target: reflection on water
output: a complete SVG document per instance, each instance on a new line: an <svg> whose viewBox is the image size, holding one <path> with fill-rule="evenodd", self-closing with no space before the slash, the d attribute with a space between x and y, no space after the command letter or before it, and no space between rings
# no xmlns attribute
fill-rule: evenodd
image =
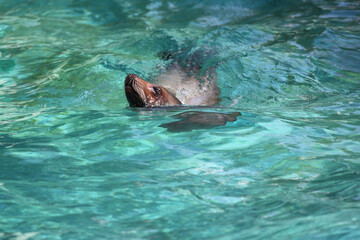
<svg viewBox="0 0 360 240"><path fill-rule="evenodd" d="M360 101L359 93L360 85L360 6L358 1L288 1L276 0L248 1L128 1L106 0L100 2L83 0L48 1L0 0L0 238L11 239L236 239L358 239L360 235L359 213ZM173 54L178 62L187 62L195 52L210 52L200 57L202 68L216 67L217 82L221 91L221 107L208 109L179 108L140 110L128 109L123 85L126 74L135 73L147 80L156 82L159 73L164 73L171 62L165 54ZM181 132L172 132L160 126L170 126L176 116L187 111L224 113L241 112L236 121L212 128Z"/></svg>

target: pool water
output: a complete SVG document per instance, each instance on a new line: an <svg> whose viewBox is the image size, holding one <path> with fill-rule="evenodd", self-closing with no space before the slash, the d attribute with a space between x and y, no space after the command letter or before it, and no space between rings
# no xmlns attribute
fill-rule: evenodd
<svg viewBox="0 0 360 240"><path fill-rule="evenodd" d="M283 0L236 1L192 0L171 1L71 0L56 1L36 0L0 0L0 239L260 239L360 239L360 2L355 0L338 1L322 0L287 1ZM243 114L237 121L219 127L182 132L171 132L158 126L175 120L172 116L188 110L174 108L161 111L134 110L129 108L122 84L127 74L134 73L149 81L156 81L156 76L166 68L168 61L159 57L159 53L181 52L184 60L196 51L212 52L203 58L202 68L216 67L218 85L221 90L221 102L218 108L197 110L223 113L238 110Z"/></svg>

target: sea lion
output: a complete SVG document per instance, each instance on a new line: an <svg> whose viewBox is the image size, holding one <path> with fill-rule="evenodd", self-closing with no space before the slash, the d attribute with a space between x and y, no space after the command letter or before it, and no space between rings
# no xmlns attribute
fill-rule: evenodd
<svg viewBox="0 0 360 240"><path fill-rule="evenodd" d="M217 85L216 78L215 67L211 67L202 72L199 66L190 62L182 64L175 61L170 64L165 73L159 75L157 79L158 84L153 84L144 80L135 74L129 74L125 79L125 93L130 107L152 108L166 106L212 106L218 104L220 100L219 96L220 91ZM189 131L196 129L210 128L224 125L228 122L234 122L241 113L237 112L228 113L228 114L223 113L198 111L191 111L172 116L180 120L163 124L159 126L166 128L171 132ZM189 66L186 72L184 66Z"/></svg>
<svg viewBox="0 0 360 240"><path fill-rule="evenodd" d="M125 93L130 107L153 108L167 106L183 106L182 102L172 93L164 87L147 82L135 74L129 74L125 80ZM224 113L211 112L203 111L188 111L173 116L178 121L162 124L159 126L165 128L170 132L182 132L191 131L195 129L206 129L226 125L227 122L233 122L242 114L238 112Z"/></svg>

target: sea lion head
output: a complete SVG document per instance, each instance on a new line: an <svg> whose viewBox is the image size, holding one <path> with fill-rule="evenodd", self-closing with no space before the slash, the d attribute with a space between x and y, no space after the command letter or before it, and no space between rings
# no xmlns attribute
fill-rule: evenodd
<svg viewBox="0 0 360 240"><path fill-rule="evenodd" d="M152 84L142 79L135 74L129 74L126 78L124 83L125 85L125 91L128 102L130 107L147 107L168 106L174 106L182 104L176 97L165 88L161 86Z"/></svg>

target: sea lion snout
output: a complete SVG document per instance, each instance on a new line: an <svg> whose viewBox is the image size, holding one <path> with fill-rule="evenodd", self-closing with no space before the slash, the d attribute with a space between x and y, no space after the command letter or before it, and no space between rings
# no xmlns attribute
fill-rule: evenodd
<svg viewBox="0 0 360 240"><path fill-rule="evenodd" d="M140 78L135 74L129 74L125 79L125 83L124 81L125 86L132 86L133 82L134 80L135 82L137 78Z"/></svg>
<svg viewBox="0 0 360 240"><path fill-rule="evenodd" d="M126 96L129 103L130 107L145 107L168 106L174 106L182 104L178 99L165 88L161 86L155 85L144 80L135 74L129 74L125 79L124 83Z"/></svg>

